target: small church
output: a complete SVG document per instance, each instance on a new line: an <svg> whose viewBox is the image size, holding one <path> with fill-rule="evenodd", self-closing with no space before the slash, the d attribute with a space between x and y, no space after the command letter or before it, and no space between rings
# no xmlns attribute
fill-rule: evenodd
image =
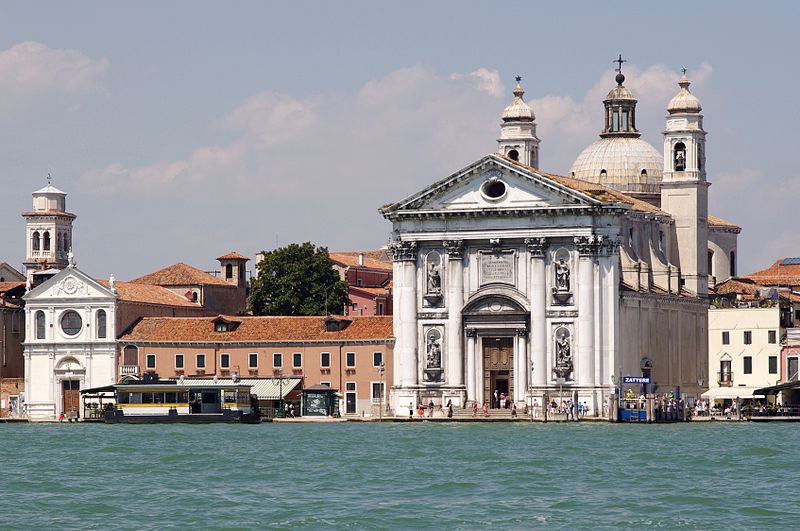
<svg viewBox="0 0 800 531"><path fill-rule="evenodd" d="M49 183L46 187L33 192L33 210L22 214L26 224L26 284L23 299L25 303L25 339L23 344L25 397L23 405L30 421L51 421L66 416L80 416L83 410L80 391L116 383L125 377L140 377L146 369L135 361L123 366L118 363L118 337L142 318L155 316L192 317L242 313L245 308L247 291L245 269L248 258L234 252L218 257L222 275L218 277L185 264L178 263L128 282L116 281L112 274L108 280L96 280L78 268L73 251L73 223L77 216L66 210L66 194Z"/></svg>
<svg viewBox="0 0 800 531"><path fill-rule="evenodd" d="M535 116L518 78L513 101L502 113L497 150L410 196L379 210L393 225L392 239L395 354L391 403L396 415L408 415L410 404L429 403L466 407L496 404L495 397L503 394L521 407L575 395L588 406L588 415L600 416L626 375L650 378L646 392L675 393L691 404L707 387L708 288L735 274L738 226L709 215L705 139L700 101L690 92L685 70L676 95L668 102L662 154L644 140L636 127L636 99L626 87L620 57L616 82L603 102L605 112L600 137L579 154L566 176L541 172Z"/></svg>

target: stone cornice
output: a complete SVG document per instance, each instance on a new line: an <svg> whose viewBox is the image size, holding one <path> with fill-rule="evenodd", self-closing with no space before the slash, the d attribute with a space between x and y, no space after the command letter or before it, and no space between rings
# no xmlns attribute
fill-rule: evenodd
<svg viewBox="0 0 800 531"><path fill-rule="evenodd" d="M394 221L405 219L421 220L434 219L445 219L457 217L468 218L507 217L528 217L537 216L546 217L568 215L623 215L630 212L630 208L626 205L609 205L603 206L581 205L561 205L555 206L532 208L492 208L470 209L414 210L401 210L388 212L384 215L387 220Z"/></svg>
<svg viewBox="0 0 800 531"><path fill-rule="evenodd" d="M242 347L261 347L278 348L282 347L345 346L372 345L394 345L395 338L384 338L382 339L358 340L331 340L287 341L254 341L220 342L165 341L130 340L119 340L116 345L121 349L127 346L144 347L191 347L220 349Z"/></svg>

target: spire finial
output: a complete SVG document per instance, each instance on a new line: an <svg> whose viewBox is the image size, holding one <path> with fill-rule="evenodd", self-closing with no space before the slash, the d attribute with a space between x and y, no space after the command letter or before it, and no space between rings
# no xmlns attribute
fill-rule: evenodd
<svg viewBox="0 0 800 531"><path fill-rule="evenodd" d="M683 76L686 76L688 69L687 67L683 66L681 69Z"/></svg>
<svg viewBox="0 0 800 531"><path fill-rule="evenodd" d="M621 86L625 79L624 75L623 75L621 70L622 68L622 64L628 60L623 59L620 52L618 59L611 62L619 64L615 71L618 72L615 79L617 83Z"/></svg>
<svg viewBox="0 0 800 531"><path fill-rule="evenodd" d="M48 171L47 178L47 182L48 186L52 184L51 183L52 178L50 173Z"/></svg>
<svg viewBox="0 0 800 531"><path fill-rule="evenodd" d="M522 77L519 75L515 75L515 79L517 83L515 88L513 92L516 98L520 98L521 99L524 94L524 90L521 85L521 83Z"/></svg>

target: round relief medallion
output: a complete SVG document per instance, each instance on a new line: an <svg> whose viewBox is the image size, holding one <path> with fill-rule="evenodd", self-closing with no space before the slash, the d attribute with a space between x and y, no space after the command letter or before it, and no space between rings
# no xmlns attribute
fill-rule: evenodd
<svg viewBox="0 0 800 531"><path fill-rule="evenodd" d="M74 277L69 277L64 280L62 288L64 292L71 295L77 292L79 285L78 281Z"/></svg>

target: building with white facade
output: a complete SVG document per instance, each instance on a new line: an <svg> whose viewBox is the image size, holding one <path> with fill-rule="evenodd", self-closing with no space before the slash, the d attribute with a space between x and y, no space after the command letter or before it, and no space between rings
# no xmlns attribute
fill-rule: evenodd
<svg viewBox="0 0 800 531"><path fill-rule="evenodd" d="M539 140L535 133L534 115L517 84L514 102L503 112L498 154L488 155L403 200L381 208L382 215L393 223L395 367L391 401L398 415L407 415L409 403L491 403L495 392L507 394L520 404L557 398L562 390L589 404L590 414L600 414L623 375L650 376L649 392L678 391L691 401L704 392L708 370L707 337L708 237L707 190L704 138L699 102L688 91L689 81L683 76L677 96L669 103L663 157L641 140L635 126L636 101L624 85L622 73L605 100L605 126L600 138L578 157L567 178L536 170Z"/></svg>
<svg viewBox="0 0 800 531"><path fill-rule="evenodd" d="M728 400L754 398L754 390L775 385L780 382L780 365L781 343L780 308L776 300L765 307L757 303L744 303L738 306L714 308L709 309L709 390L702 395L711 402L722 403Z"/></svg>

